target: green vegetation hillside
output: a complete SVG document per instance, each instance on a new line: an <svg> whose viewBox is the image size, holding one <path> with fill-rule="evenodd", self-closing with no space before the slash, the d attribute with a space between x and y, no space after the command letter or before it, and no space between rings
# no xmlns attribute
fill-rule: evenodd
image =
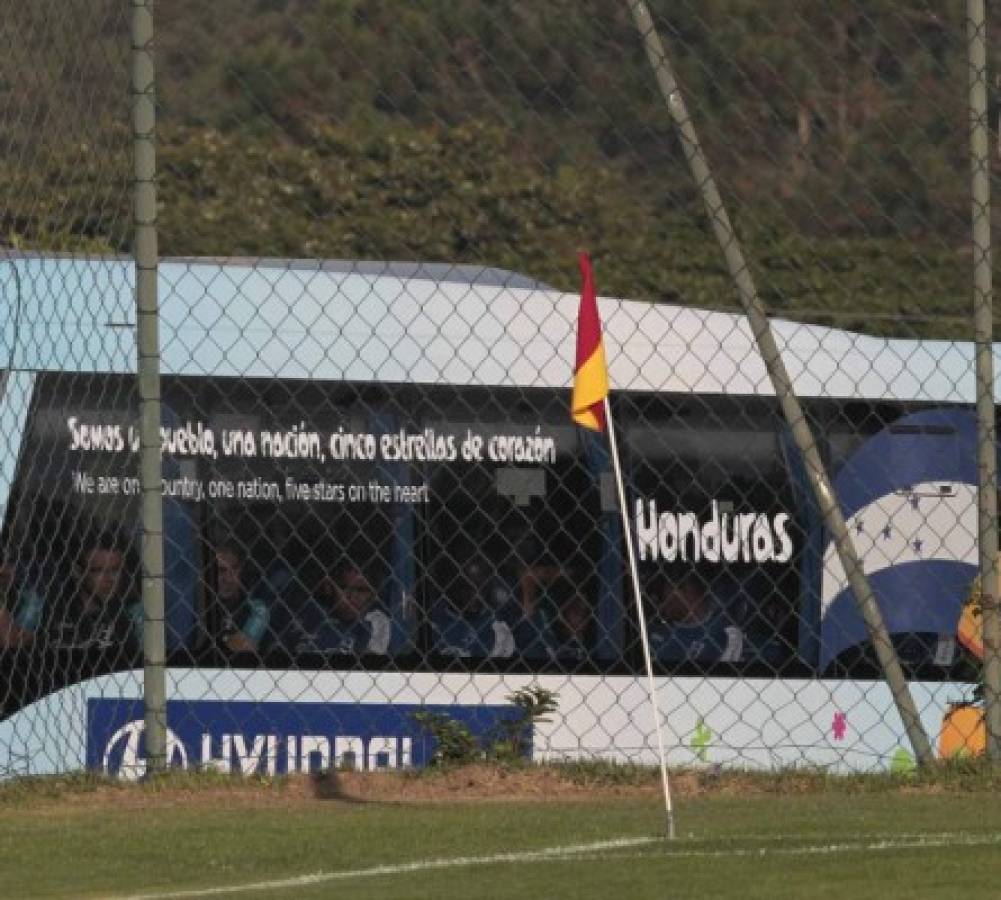
<svg viewBox="0 0 1001 900"><path fill-rule="evenodd" d="M575 249L586 245L596 257L601 293L716 308L734 306L735 297L624 2L593 0L173 0L156 6L160 151L161 251L167 255L242 255L432 260L509 267L569 290L576 287ZM969 337L971 274L965 3L960 0L872 0L832 4L816 0L658 0L650 3L673 54L688 102L770 309L778 315L888 333ZM0 239L31 248L128 250L129 218L128 8L115 0L53 0L32 4L0 0L0 38L11 51L0 59ZM1001 48L1001 21L995 20L988 46Z"/></svg>

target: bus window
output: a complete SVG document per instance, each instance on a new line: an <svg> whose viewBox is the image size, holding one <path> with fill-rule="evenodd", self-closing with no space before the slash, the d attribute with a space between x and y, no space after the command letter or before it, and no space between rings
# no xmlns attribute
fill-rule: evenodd
<svg viewBox="0 0 1001 900"><path fill-rule="evenodd" d="M397 403L370 389L305 382L205 382L193 402L219 438L221 452L204 461L205 502L203 521L205 564L202 582L200 661L226 665L382 666L413 650L415 553L413 519L424 489L418 469L386 452L383 436L409 430Z"/></svg>
<svg viewBox="0 0 1001 900"><path fill-rule="evenodd" d="M680 398L627 397L620 400L633 517L653 655L665 667L703 673L734 667L750 673L780 674L797 667L798 614L801 606L799 556L803 540L794 493L780 442L781 422L774 404L754 399L718 397ZM634 659L640 658L634 641Z"/></svg>
<svg viewBox="0 0 1001 900"><path fill-rule="evenodd" d="M139 586L137 529L139 499L138 478L129 463L129 433L135 419L134 383L123 377L37 373L27 419L26 433L14 476L2 541L3 647L12 680L5 687L7 703L19 706L77 680L141 665L143 620ZM166 596L168 650L178 645L177 611L180 598L176 590Z"/></svg>
<svg viewBox="0 0 1001 900"><path fill-rule="evenodd" d="M621 618L621 594L615 584L615 614L603 608L601 585L600 471L589 465L580 437L568 420L564 398L551 394L529 400L520 392L474 396L465 390L460 397L442 397L444 415L427 423L430 430L456 439L457 459L429 465L430 502L425 561L425 591L428 608L427 648L433 657L445 661L502 664L538 669L559 669L604 665L615 660L615 625Z"/></svg>

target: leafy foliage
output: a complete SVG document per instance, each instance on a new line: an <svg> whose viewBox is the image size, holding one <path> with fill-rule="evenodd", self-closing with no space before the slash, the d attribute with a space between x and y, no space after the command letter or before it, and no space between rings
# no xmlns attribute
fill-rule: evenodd
<svg viewBox="0 0 1001 900"><path fill-rule="evenodd" d="M531 739L536 725L551 722L549 716L557 711L559 704L558 695L538 685L533 685L516 691L506 698L519 712L515 717L498 722L497 732L488 751L488 757L498 761L517 764L525 761L531 748L527 741Z"/></svg>
<svg viewBox="0 0 1001 900"><path fill-rule="evenodd" d="M516 691L506 698L516 709L515 715L500 720L481 745L466 725L446 714L424 710L410 715L411 720L434 740L435 748L431 762L432 766L463 765L481 761L495 762L504 765L521 765L526 761L535 725L551 721L548 717L558 709L558 695L535 684Z"/></svg>
<svg viewBox="0 0 1001 900"><path fill-rule="evenodd" d="M161 252L167 255L230 255L430 260L499 266L525 272L566 291L576 289L575 250L591 249L602 293L707 308L736 308L736 297L625 5L596 0L422 0L219 0L212 4L180 0L157 8ZM658 0L650 4L674 58L685 94L750 260L762 298L774 315L886 334L968 338L971 286L964 4L907 0L831 4L808 0L792 8L778 0ZM22 247L90 252L129 251L128 19L113 0L67 0L57 20L38 5L0 1L10 53L0 64L0 240ZM1001 21L991 18L988 47L1001 48Z"/></svg>
<svg viewBox="0 0 1001 900"><path fill-rule="evenodd" d="M445 714L426 711L411 714L411 718L417 726L430 735L435 743L435 749L430 764L434 766L461 765L471 763L481 758L482 754L477 741L466 725Z"/></svg>

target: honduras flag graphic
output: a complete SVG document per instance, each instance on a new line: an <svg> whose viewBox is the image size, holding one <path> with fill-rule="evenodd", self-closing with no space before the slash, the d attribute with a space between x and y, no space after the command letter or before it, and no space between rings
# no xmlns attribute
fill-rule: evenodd
<svg viewBox="0 0 1001 900"><path fill-rule="evenodd" d="M834 487L855 546L890 633L953 634L977 568L976 422L972 411L960 409L932 409L906 416L871 437L854 452L835 477ZM821 636L820 665L823 670L840 652L869 640L834 545L830 540L825 547L821 586Z"/></svg>

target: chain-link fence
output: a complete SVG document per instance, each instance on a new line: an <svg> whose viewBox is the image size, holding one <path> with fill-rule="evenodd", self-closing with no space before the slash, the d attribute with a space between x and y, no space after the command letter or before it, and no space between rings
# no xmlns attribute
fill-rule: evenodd
<svg viewBox="0 0 1001 900"><path fill-rule="evenodd" d="M130 118L130 11L123 2L0 3L0 172L0 287L3 293L0 484L4 513L0 624L0 769L9 774L89 768L143 772L144 695L166 664L166 751L170 762L248 772L423 765L465 731L485 753L654 761L654 731L607 436L575 427L568 413L578 307L576 249L591 249L601 296L601 310L628 504L670 763L869 770L913 766L912 727L927 734L936 753L975 752L986 740L976 687L981 682L978 567L978 446L971 273L986 251L971 244L967 13L960 3L649 3L733 227L725 241L674 114L630 2L195 2L182 0L156 8L156 208L134 211L134 137L152 146L152 123ZM159 391L162 458L162 579L143 533L136 228L157 218ZM791 419L745 311L744 277L772 317L775 343L801 411ZM816 484L823 469L861 570L853 576ZM854 599L864 582L891 638L879 655ZM147 641L163 620L165 659ZM887 658L908 680L887 683ZM132 102L154 97L140 78ZM901 718L903 692L919 720ZM163 616L146 600L159 587Z"/></svg>

